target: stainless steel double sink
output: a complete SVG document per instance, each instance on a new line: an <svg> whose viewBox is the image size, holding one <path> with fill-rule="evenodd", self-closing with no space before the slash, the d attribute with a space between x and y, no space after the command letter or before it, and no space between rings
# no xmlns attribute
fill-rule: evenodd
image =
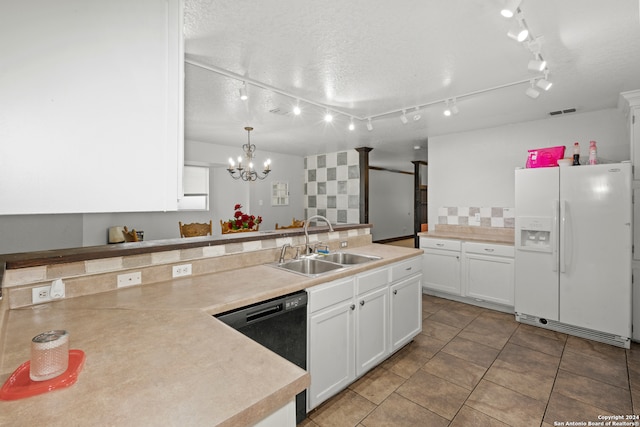
<svg viewBox="0 0 640 427"><path fill-rule="evenodd" d="M304 275L308 277L315 277L351 266L365 263L381 259L380 257L342 252L336 252L327 254L312 254L280 263L270 264L276 268Z"/></svg>

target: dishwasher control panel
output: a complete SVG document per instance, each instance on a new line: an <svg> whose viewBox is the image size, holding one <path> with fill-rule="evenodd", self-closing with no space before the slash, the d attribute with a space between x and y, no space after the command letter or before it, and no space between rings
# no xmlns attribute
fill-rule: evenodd
<svg viewBox="0 0 640 427"><path fill-rule="evenodd" d="M305 306L307 303L307 296L306 292L303 294L298 294L294 296L289 297L285 299L285 311L295 309L299 307Z"/></svg>

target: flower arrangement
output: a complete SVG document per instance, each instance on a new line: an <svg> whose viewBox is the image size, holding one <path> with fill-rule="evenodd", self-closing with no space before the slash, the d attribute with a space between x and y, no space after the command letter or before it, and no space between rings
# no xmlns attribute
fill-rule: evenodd
<svg viewBox="0 0 640 427"><path fill-rule="evenodd" d="M227 221L228 222L221 223L223 233L242 231L257 231L262 220L261 216L256 217L256 216L247 214L242 212L242 205L237 203L234 207L234 218Z"/></svg>

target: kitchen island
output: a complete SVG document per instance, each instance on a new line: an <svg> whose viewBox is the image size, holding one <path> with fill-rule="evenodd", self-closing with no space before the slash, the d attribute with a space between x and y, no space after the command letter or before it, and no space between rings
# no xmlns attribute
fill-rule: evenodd
<svg viewBox="0 0 640 427"><path fill-rule="evenodd" d="M66 329L70 334L70 348L82 349L86 354L86 362L76 384L71 387L16 401L0 401L0 425L192 425L253 425L290 402L297 393L308 387L310 379L307 373L217 320L212 315L409 258L422 252L416 249L374 244L348 249L353 252L381 257L382 259L313 278L309 278L262 265L174 279L148 285L125 288L34 306L6 310L0 342L0 382L4 382L19 365L29 359L29 345L32 337L45 330Z"/></svg>

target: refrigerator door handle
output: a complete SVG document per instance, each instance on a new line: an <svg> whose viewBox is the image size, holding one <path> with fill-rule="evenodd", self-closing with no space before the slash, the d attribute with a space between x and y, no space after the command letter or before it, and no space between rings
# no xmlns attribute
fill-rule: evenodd
<svg viewBox="0 0 640 427"><path fill-rule="evenodd" d="M561 228L562 230L560 236L560 258L559 256L560 264L560 272L565 274L566 268L566 248L567 216L567 204L566 200L562 200L561 205L561 212L560 210L561 218Z"/></svg>
<svg viewBox="0 0 640 427"><path fill-rule="evenodd" d="M558 242L558 234L559 228L558 229L559 214L559 200L554 200L553 205L553 219L551 240L552 244L552 256L553 260L552 265L552 271L557 272L559 267Z"/></svg>

